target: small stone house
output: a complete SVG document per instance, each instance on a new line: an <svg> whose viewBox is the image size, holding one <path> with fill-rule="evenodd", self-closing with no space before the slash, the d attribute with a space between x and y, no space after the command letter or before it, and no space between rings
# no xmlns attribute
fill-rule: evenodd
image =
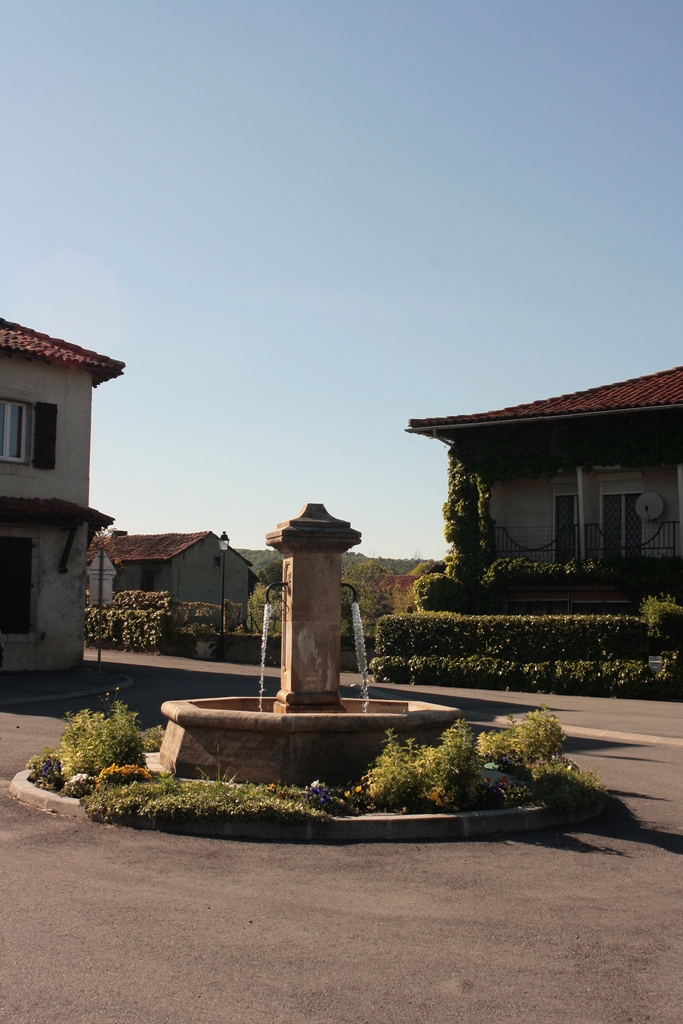
<svg viewBox="0 0 683 1024"><path fill-rule="evenodd" d="M114 581L114 591L133 590L156 591L168 591L175 600L186 602L204 602L219 606L221 598L222 555L218 536L210 531L186 534L174 533L151 535L135 535L122 531L116 531L105 543L107 552L119 571ZM256 578L250 568L251 563L229 546L225 554L225 599L242 607L242 621L246 623L248 598ZM89 553L89 561L94 557L98 544L95 540Z"/></svg>
<svg viewBox="0 0 683 1024"><path fill-rule="evenodd" d="M88 506L92 390L100 384L123 374L124 363L7 321L0 318L0 630L5 646L4 671L69 669L82 664L86 557L90 538L96 530L111 525L114 519Z"/></svg>
<svg viewBox="0 0 683 1024"><path fill-rule="evenodd" d="M680 524L683 520L683 366L630 380L490 412L409 420L408 432L440 440L450 448L450 514L458 516L453 487L474 487L482 531L488 530L480 515L491 518L495 558L522 558L545 563L636 557L664 558L683 554ZM504 611L517 612L540 610L556 612L617 612L628 608L628 596L609 587L531 588L507 592Z"/></svg>

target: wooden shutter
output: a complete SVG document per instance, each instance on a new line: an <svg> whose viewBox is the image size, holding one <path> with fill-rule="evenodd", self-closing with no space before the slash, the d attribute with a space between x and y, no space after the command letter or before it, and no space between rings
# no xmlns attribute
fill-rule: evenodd
<svg viewBox="0 0 683 1024"><path fill-rule="evenodd" d="M34 433L33 466L40 469L55 469L55 464L57 412L57 405L48 403L36 403L34 407Z"/></svg>

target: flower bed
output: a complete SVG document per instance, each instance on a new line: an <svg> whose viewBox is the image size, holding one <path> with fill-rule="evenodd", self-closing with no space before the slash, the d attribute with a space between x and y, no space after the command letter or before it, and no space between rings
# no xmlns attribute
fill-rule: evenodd
<svg viewBox="0 0 683 1024"><path fill-rule="evenodd" d="M46 750L29 761L29 781L41 788L78 798L92 820L114 822L141 818L171 822L261 821L294 824L373 814L426 814L539 807L571 812L596 803L607 793L594 772L585 772L562 754L563 733L558 719L544 706L516 722L512 716L507 729L475 736L463 721L445 731L437 747L419 747L411 740L403 744L389 732L384 749L361 780L339 787L329 787L318 780L305 787L270 784L235 783L226 779L180 780L164 772L154 777L144 766L145 735L139 731L134 743L135 715L117 703L108 717L85 711L67 719L66 731L57 750ZM109 764L101 762L111 751L110 736L121 735L123 722L130 728L127 743L120 743L121 754ZM136 763L125 763L126 751L140 750ZM158 740L158 729L146 738Z"/></svg>

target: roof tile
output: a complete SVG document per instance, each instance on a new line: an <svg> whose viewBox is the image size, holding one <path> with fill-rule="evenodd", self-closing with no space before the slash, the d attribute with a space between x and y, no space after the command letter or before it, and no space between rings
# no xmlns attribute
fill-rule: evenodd
<svg viewBox="0 0 683 1024"><path fill-rule="evenodd" d="M212 535L211 531L203 531L198 533L185 534L173 533L154 535L126 535L114 536L106 539L105 546L109 556L120 562L161 561L170 561L191 546ZM94 540L89 553L90 560L100 544Z"/></svg>
<svg viewBox="0 0 683 1024"><path fill-rule="evenodd" d="M113 523L113 518L97 510L60 499L23 498L0 496L0 521L49 523L86 522L97 528L107 527Z"/></svg>
<svg viewBox="0 0 683 1024"><path fill-rule="evenodd" d="M409 419L409 428L415 429L452 426L543 417L564 416L633 409L658 408L683 405L683 365L672 369L578 392L488 412L437 418Z"/></svg>
<svg viewBox="0 0 683 1024"><path fill-rule="evenodd" d="M54 338L0 318L0 349L10 353L15 352L37 357L51 364L84 369L91 373L94 386L123 374L125 363L59 339Z"/></svg>

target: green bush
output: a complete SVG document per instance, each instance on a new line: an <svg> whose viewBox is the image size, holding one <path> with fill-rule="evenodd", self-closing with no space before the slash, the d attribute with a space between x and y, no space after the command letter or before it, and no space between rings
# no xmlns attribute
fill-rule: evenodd
<svg viewBox="0 0 683 1024"><path fill-rule="evenodd" d="M165 734L165 727L159 724L149 728L142 733L143 752L150 753L159 751Z"/></svg>
<svg viewBox="0 0 683 1024"><path fill-rule="evenodd" d="M671 591L680 593L683 586L683 559L679 556L656 558L645 556L631 556L596 560L588 559L581 561L573 560L563 563L539 563L523 558L501 558L493 562L481 577L480 610L499 611L505 591L510 587L525 586L545 587L550 586L576 587L601 585L612 586L627 594L635 611L644 595Z"/></svg>
<svg viewBox="0 0 683 1024"><path fill-rule="evenodd" d="M433 761L424 751L428 748L418 747L411 738L404 745L390 730L385 746L368 773L368 795L373 805L379 809L398 812L416 813L425 809L428 804L427 794L433 789Z"/></svg>
<svg viewBox="0 0 683 1024"><path fill-rule="evenodd" d="M548 807L563 810L572 810L589 804L607 795L607 790L600 781L596 772L580 770L573 762L558 758L531 766L531 790L536 801Z"/></svg>
<svg viewBox="0 0 683 1024"><path fill-rule="evenodd" d="M460 612L466 605L467 596L462 583L444 574L436 573L427 573L417 579L413 586L418 612L442 611L451 612Z"/></svg>
<svg viewBox="0 0 683 1024"><path fill-rule="evenodd" d="M664 655L663 670L654 675L645 662L615 659L606 661L567 661L528 663L507 661L493 658L383 657L373 659L370 666L376 682L404 686L409 684L538 693L654 700L679 700L683 698L683 656L675 651Z"/></svg>
<svg viewBox="0 0 683 1024"><path fill-rule="evenodd" d="M234 785L224 782L180 781L167 774L152 782L136 782L121 786L109 785L100 787L82 801L90 819L115 821L125 816L136 815L173 821L258 820L276 821L287 824L310 820L324 820L328 814L310 803L306 794L296 787L269 787L250 784Z"/></svg>
<svg viewBox="0 0 683 1024"><path fill-rule="evenodd" d="M408 616L387 616L379 620L376 636L376 652L378 656L399 656L409 658L417 655L465 658L471 656L502 658L507 661L538 662L561 660L644 659L648 652L648 630L645 621L633 616L588 615L584 616L556 615L513 615L473 616L439 612L415 614Z"/></svg>
<svg viewBox="0 0 683 1024"><path fill-rule="evenodd" d="M144 746L142 735L136 724L137 714L131 711L121 701L115 701L107 714L84 709L74 714L67 712L65 729L57 749L63 773L67 778L78 773L97 775L103 769L113 765L145 765Z"/></svg>
<svg viewBox="0 0 683 1024"><path fill-rule="evenodd" d="M472 732L467 724L462 720L443 733L438 747L418 747L412 739L402 744L393 733L389 731L385 747L368 772L367 793L372 804L376 809L406 813L434 810L435 806L452 810L464 809L476 805L479 789L481 761Z"/></svg>
<svg viewBox="0 0 683 1024"><path fill-rule="evenodd" d="M653 646L658 654L663 650L683 650L683 609L674 598L668 595L663 594L658 597L652 596L647 598L642 602L640 612L647 625Z"/></svg>
<svg viewBox="0 0 683 1024"><path fill-rule="evenodd" d="M509 715L509 724L506 729L480 733L477 742L477 748L480 756L487 762L497 762L504 756L525 766L538 761L547 761L562 754L562 746L566 737L556 716L551 714L547 705L541 705L539 710L528 712L522 721L515 720L514 715Z"/></svg>
<svg viewBox="0 0 683 1024"><path fill-rule="evenodd" d="M167 635L168 627L168 615L166 611L153 608L118 607L113 606L102 609L102 642L108 645L122 646L129 650L153 651L159 649ZM85 611L85 646L97 646L99 631L99 608L88 606Z"/></svg>

